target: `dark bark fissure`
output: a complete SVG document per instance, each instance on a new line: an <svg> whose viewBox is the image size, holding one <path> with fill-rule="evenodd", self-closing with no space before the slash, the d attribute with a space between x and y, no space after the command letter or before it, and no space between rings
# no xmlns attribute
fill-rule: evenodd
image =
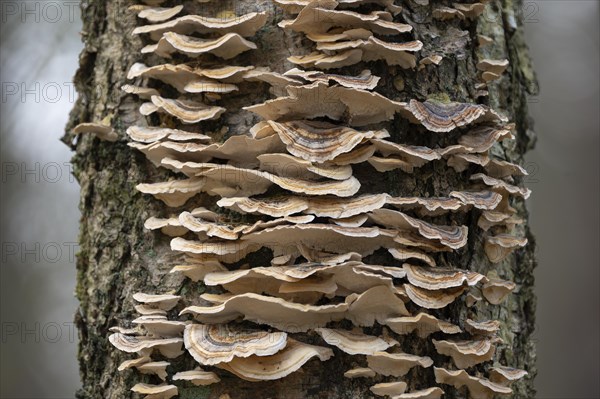
<svg viewBox="0 0 600 399"><path fill-rule="evenodd" d="M176 290L187 297L201 294L203 288L168 273L176 260L164 236L144 232L143 223L149 216L168 214L161 203L137 192L135 184L162 180L171 173L154 168L141 154L127 147L124 130L142 118L138 113L139 101L120 92L130 66L141 59L142 40L130 34L136 23L135 14L126 11L131 2L122 0L89 0L82 5L84 49L75 79L79 95L67 131L80 122L108 120L122 138L116 143L107 143L91 137L74 138L68 133L62 139L76 151L74 159L75 173L81 186L81 210L80 251L77 262L77 296L81 304L76 319L80 333L79 358L83 386L76 396L83 398L119 398L131 396L130 389L136 382L152 380L131 371L119 373L116 368L125 358L107 342L108 328L135 317L130 295L139 291L150 292ZM414 36L425 44L423 55L444 54L444 62L421 71L404 70L378 63L368 65L374 74L382 77L378 91L393 100L430 99L477 102L475 84L478 80L475 65L478 54L476 34L487 34L496 40L488 57L510 59L510 69L499 83L490 85L488 105L509 115L517 125L515 146L503 147L503 159L518 163L535 142L527 109L527 95L535 94L536 84L524 40L519 13L521 1L495 0L487 6L488 12L476 22L432 22L430 17L433 5L421 6L411 1L403 1L404 10L399 17L415 27ZM535 265L535 241L526 224L524 230L530 245L501 264L492 267L483 254L481 235L471 234L467 247L458 252L439 256L439 263L456 265L485 274L494 268L500 276L517 282L519 290L500 306L477 306L476 311L480 319L493 318L503 321L502 338L504 342L494 360L529 371L529 377L513 386L515 399L534 397L535 348L531 340L535 321L535 297L533 293L533 269ZM342 378L344 371L359 366L354 358L335 350L335 357L326 363L310 362L300 371L278 382L248 383L221 371L222 383L210 388L181 387L180 398L218 398L221 393L229 393L232 398L369 398L368 387L379 380ZM468 188L467 177L475 168L459 175L439 160L409 174L391 172L378 176L378 181L370 181L368 168L357 168L355 174L363 183L363 190L371 192L386 191L394 195L442 195L451 190ZM260 49L243 58L239 64L268 66L283 72L286 58L308 43L278 28L275 21L283 16L268 0L246 5L253 10L268 9L274 18L253 39ZM394 141L432 146L441 137L420 135L413 125L398 118L388 126ZM229 126L229 135L244 132L256 120L249 113L231 112L209 127L217 132L221 126ZM437 365L449 364L448 358L437 355L430 341L407 336L402 339L402 349L409 353L431 356ZM234 110L269 99L268 90L253 85L251 94L234 96L226 106ZM436 385L431 370L415 368L403 379L412 387L423 388ZM469 311L460 300L446 309L432 314L451 321L465 318ZM477 232L477 213L452 214L453 220ZM447 398L465 398L466 391L444 386ZM193 369L190 357L174 361L173 369ZM523 200L511 203L524 219L527 215ZM390 261L389 257L374 254L373 261ZM397 91L394 84L403 80L404 91ZM252 258L252 265L262 261L259 253ZM355 74L368 66L348 69ZM457 137L450 134L445 140L451 141ZM236 12L248 11L237 5ZM314 335L303 339L310 344Z"/></svg>

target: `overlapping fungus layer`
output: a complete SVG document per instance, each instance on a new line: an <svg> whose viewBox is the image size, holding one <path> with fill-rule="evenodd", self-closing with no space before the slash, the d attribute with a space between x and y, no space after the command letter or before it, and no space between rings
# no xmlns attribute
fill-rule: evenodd
<svg viewBox="0 0 600 399"><path fill-rule="evenodd" d="M150 42L141 51L165 63L132 65L129 76L133 83L122 88L143 101L139 110L153 125L128 127L130 146L143 152L154 165L174 171L178 177L169 181L140 182L137 189L166 203L168 216L148 218L144 226L172 237L171 249L183 258L172 270L209 289L197 297L139 293L134 296L140 316L128 328L114 327L109 340L116 348L139 357L124 362L120 367L154 375L158 384L137 384L131 389L150 398L176 397L180 384L208 385L219 383L223 370L250 382L284 378L315 358L325 363L337 350L355 358L345 378L373 378L372 394L397 398L441 398L444 386L465 387L473 398L490 398L496 394L511 394L509 384L527 373L503 366L472 368L493 361L502 326L495 320L442 320L437 309L443 309L465 294L467 304L484 298L497 305L516 287L512 282L474 272L461 265L438 265L439 254L462 250L474 236L484 235L483 243L490 262L500 262L528 241L511 233L521 223L510 203L513 196L528 198L529 191L514 185L512 178L526 173L520 166L492 158L490 151L497 142L514 138L505 117L484 105L433 101L396 102L375 91L381 79L366 68L373 62L415 69L422 42L411 39L412 26L399 21L401 8L391 0L274 0L289 15L278 26L290 33L304 35L313 45L312 53L288 58L296 66L283 73L236 62L240 54L257 49L251 38L267 23L267 13L205 15L186 14L184 5L164 8L155 0L131 8L145 24L132 31ZM434 161L459 171L479 170L464 183L468 190L450 190L440 197L394 196L384 192L370 192L354 173L356 168L368 169L372 180L383 172L410 173ZM399 117L421 126L424 135L442 136L457 129L457 142L445 147L431 148L393 141L384 125ZM205 128L229 111L257 116L257 123L246 133L224 139ZM247 84L270 85L276 97L259 104L246 104L244 109L228 109L218 104ZM448 369L435 367L431 356L401 352L400 345L408 334L430 341ZM476 18L484 6L477 3L435 8L434 18ZM399 379L415 368L430 369L440 387L415 387ZM479 214L478 232L461 225L435 223L452 212ZM477 64L485 82L498 78L508 63L484 59ZM199 367L168 375L169 359L191 355ZM271 261L247 268L246 256L258 252ZM365 65L361 74L349 76L335 70L357 64ZM391 260L385 264L370 264L371 255L386 253ZM110 133L105 127L81 126L80 132ZM429 57L420 66L440 63L441 57ZM307 344L306 335L313 335L320 345ZM355 329L342 328L341 320L347 320ZM376 11L360 12L365 4Z"/></svg>

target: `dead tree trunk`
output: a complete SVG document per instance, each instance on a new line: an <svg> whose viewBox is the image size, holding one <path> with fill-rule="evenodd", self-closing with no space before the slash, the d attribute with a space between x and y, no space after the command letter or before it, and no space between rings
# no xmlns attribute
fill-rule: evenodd
<svg viewBox="0 0 600 399"><path fill-rule="evenodd" d="M76 77L79 99L72 113L68 131L81 122L102 121L109 123L120 136L117 142L109 143L90 136L75 138L68 132L63 139L76 153L74 159L75 173L81 186L81 210L80 251L77 262L79 310L75 318L79 329L79 362L83 386L76 396L80 398L119 398L134 397L129 389L137 382L151 379L132 371L118 372L117 367L126 358L108 343L109 328L135 319L131 295L136 292L184 292L186 296L202 294L202 288L168 273L176 261L165 236L144 231L143 223L148 217L168 214L163 204L136 191L138 183L164 180L173 174L152 166L142 154L127 146L126 128L143 119L138 110L141 101L120 91L131 65L142 60L140 50L145 43L131 32L138 22L134 13L126 10L133 3L123 0L91 0L82 3L84 49ZM404 10L394 18L412 25L414 38L424 42L421 57L437 54L444 57L439 65L429 65L420 70L390 67L380 62L359 65L381 78L377 91L394 100L401 101L434 99L487 104L516 122L515 140L498 148L507 161L520 163L534 142L527 107L527 96L535 93L536 84L523 36L522 0L490 0L484 14L474 20L451 19L446 21L432 18L433 9L440 7L441 1L406 0L401 2ZM485 274L491 270L516 282L518 290L499 306L476 305L480 319L496 319L502 322L501 337L504 341L494 357L498 362L527 370L530 376L513 386L515 398L534 398L535 348L531 340L534 327L536 301L533 292L533 278L535 242L526 223L522 227L530 244L500 264L492 265L485 256L476 217L451 214L448 220L467 225L471 233L466 248L443 259L453 264ZM374 380L343 378L343 372L356 366L352 357L337 353L328 363L310 362L299 372L277 382L249 383L220 371L221 383L204 389L181 385L179 392L182 398L217 398L225 392L233 398L360 398L373 397L369 390ZM244 59L248 65L265 66L281 73L293 66L284 59L312 45L301 36L285 33L277 25L283 12L269 0L257 1L242 0L228 5L236 10L263 10L269 13L267 25L252 40L259 47ZM388 172L367 184L393 195L439 196L450 188L465 188L465 177L438 163L431 163L408 174L398 171ZM256 119L239 107L260 103L272 97L265 88L237 96L238 110L226 118L230 134L244 134ZM511 65L501 79L489 85L489 97L479 97L480 72L475 66L481 58L508 59ZM429 355L445 364L430 342L409 335L402 338L401 347L407 352ZM409 142L416 137L415 127L399 117L388 126L394 141ZM413 386L436 386L430 369L412 372L405 379ZM441 315L453 322L463 319L468 311L463 296ZM446 398L465 398L465 392L445 385ZM524 203L520 200L512 203L521 218L528 218ZM483 49L478 46L478 35L488 35L494 41ZM179 371L193 368L193 362L188 359L175 364ZM367 182L371 177L365 169L361 178Z"/></svg>

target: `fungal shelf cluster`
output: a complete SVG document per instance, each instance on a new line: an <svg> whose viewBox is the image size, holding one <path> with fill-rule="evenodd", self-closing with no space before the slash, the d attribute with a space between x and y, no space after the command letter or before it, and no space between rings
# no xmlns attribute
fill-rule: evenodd
<svg viewBox="0 0 600 399"><path fill-rule="evenodd" d="M140 113L154 124L128 127L129 146L142 152L157 167L169 169L179 177L167 181L139 183L137 189L164 202L168 216L147 219L145 226L171 237L171 250L183 259L171 269L208 289L196 298L166 292L138 293L133 297L139 317L124 326L113 327L109 340L117 349L138 356L121 363L120 370L133 369L154 376L155 384L138 383L131 390L150 398L174 398L183 382L201 386L219 383L224 371L247 381L277 380L292 374L314 359L326 363L336 352L352 356L357 367L345 371L345 378L378 379L369 389L373 395L397 398L441 398L445 387L465 388L473 399L484 399L511 394L510 384L526 375L525 371L491 363L498 345L501 322L481 319L443 320L440 312L465 294L468 307L481 300L497 306L516 288L513 282L440 261L441 256L465 248L474 235L480 235L489 260L497 264L528 242L514 233L522 221L510 203L516 197L528 198L530 191L515 184L513 178L527 174L523 167L495 158L490 151L497 142L513 139L513 127L504 116L481 104L429 101L395 102L376 91L381 79L368 69L353 75L345 74L349 67L382 63L407 70L439 63L442 57L417 58L424 44L411 38L413 26L399 22L402 8L392 0L273 0L286 16L277 26L290 35L300 35L313 46L310 54L292 54L287 61L296 66L279 72L255 65L240 65L241 55L258 49L252 38L271 18L266 11L206 16L186 13L186 6L161 7L162 0L148 0L131 8L144 23L132 32L150 43L140 51L151 61L163 60L150 66L140 62L131 67L124 91L141 99ZM391 171L409 174L434 161L461 174L476 169L460 189L449 190L439 197L401 196L371 190L357 170L368 171L371 180ZM424 135L438 137L452 133L457 142L437 148L398 142L386 127L396 118L407 120ZM233 112L244 113L256 121L247 134L224 136L202 128ZM268 85L275 98L233 109L219 105L243 88ZM475 18L484 6L459 4L435 9L434 18ZM508 65L505 61L481 60L477 66L483 74L481 87L500 77ZM430 369L437 385L416 387L401 378L414 368ZM400 348L408 334L433 346L435 354L403 352ZM451 214L478 215L477 229L439 222ZM198 367L171 373L170 360L191 355ZM112 139L116 133L87 123L78 132L95 132ZM269 260L263 264L247 261L251 256ZM374 255L386 256L387 262L373 263ZM201 207L186 205L200 198L204 201Z"/></svg>

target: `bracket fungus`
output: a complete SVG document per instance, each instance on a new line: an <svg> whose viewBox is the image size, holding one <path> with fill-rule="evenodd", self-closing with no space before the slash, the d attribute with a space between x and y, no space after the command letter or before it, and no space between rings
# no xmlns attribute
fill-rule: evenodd
<svg viewBox="0 0 600 399"><path fill-rule="evenodd" d="M132 387L130 391L144 395L146 399L169 399L174 397L178 395L178 390L177 386L173 385L155 385L139 383Z"/></svg>
<svg viewBox="0 0 600 399"><path fill-rule="evenodd" d="M398 395L392 396L393 399L440 399L444 393L442 389L438 387L433 387L422 390L405 393Z"/></svg>
<svg viewBox="0 0 600 399"><path fill-rule="evenodd" d="M94 135L100 139L105 141L114 142L118 140L118 135L111 127L104 124L98 123L81 123L72 130L75 135L85 134L89 133Z"/></svg>
<svg viewBox="0 0 600 399"><path fill-rule="evenodd" d="M211 325L191 324L186 327L184 335L185 348L201 365L212 365L229 362L235 357L264 356L273 355L285 347L287 343L287 334L282 332L270 333L264 331L243 329L221 324Z"/></svg>
<svg viewBox="0 0 600 399"><path fill-rule="evenodd" d="M459 327L450 323L440 320L433 316L426 313L420 313L415 316L411 316L392 318L387 319L383 323L396 333L402 335L406 335L415 332L420 338L425 338L431 334L441 331L446 334L457 334L462 332Z"/></svg>
<svg viewBox="0 0 600 399"><path fill-rule="evenodd" d="M347 354L354 355L361 354L368 355L376 352L383 351L397 344L397 342L393 340L385 340L375 336L371 336L356 332L351 332L343 330L337 330L324 328L320 328L315 331L329 344L337 347Z"/></svg>
<svg viewBox="0 0 600 399"><path fill-rule="evenodd" d="M344 377L351 379L360 378L372 378L376 376L377 374L372 370L368 368L355 368L350 370L349 370L344 373Z"/></svg>
<svg viewBox="0 0 600 399"><path fill-rule="evenodd" d="M290 340L286 348L271 356L259 357L255 355L245 358L237 358L228 363L219 364L218 367L222 368L248 381L275 380L280 379L288 375L297 370L312 358L317 357L320 361L325 361L334 355L332 350L328 348L305 344L297 341Z"/></svg>
<svg viewBox="0 0 600 399"><path fill-rule="evenodd" d="M217 383L221 381L219 377L213 372L208 372L197 369L196 370L177 372L179 373L174 374L172 379L175 381L188 381L197 386L204 386L211 385Z"/></svg>
<svg viewBox="0 0 600 399"><path fill-rule="evenodd" d="M498 367L494 367L490 369L490 380L495 383L506 386L510 385L513 382L521 379L528 375L527 371L519 369L500 366Z"/></svg>
<svg viewBox="0 0 600 399"><path fill-rule="evenodd" d="M476 318L471 311L500 303L517 285L483 272L528 242L512 233L521 222L515 202L528 197L531 191L516 184L527 172L517 164L498 158L500 141L515 139L516 125L487 105L471 103L477 96L457 101L438 95L403 90L407 67L422 77L448 56L442 47L430 48L431 41L399 6L392 0L274 0L289 16L274 18L259 1L239 16L231 11L216 12L209 0L201 8L187 3L165 7L162 0L146 0L131 7L143 23L132 31L146 44L140 51L145 57L131 66L123 91L139 103L139 113L147 119L125 129L129 148L140 151L153 166L166 169L170 180L141 182L135 188L166 203L164 214L146 216L144 228L171 237L168 261L173 282L188 278L178 295L135 293L137 316L124 327L112 327L108 339L117 349L136 356L120 364L119 370L135 369L161 381L184 381L200 387L219 383L225 372L249 382L278 380L300 370L309 360L325 362L335 354L352 359L344 364L344 378L372 378L371 393L398 399L440 399L444 390L380 377L402 377L415 367L428 374L441 356L398 352L419 346L451 357L458 369L493 361L503 323ZM511 394L509 384L525 376L527 371L485 364L479 370L489 370L490 379L434 367L436 383L467 388L474 399L489 399L496 394ZM290 57L266 68L262 60L268 49L259 49L251 37L275 33L261 27L277 23L280 36L309 48L301 54L289 47ZM433 19L460 19L463 25L483 13L484 2L431 5ZM131 390L152 399L170 398L178 394L177 385L136 384ZM485 81L499 77L509 67L509 61L480 58L476 66ZM74 133L93 133L102 138L116 141L120 133L103 124L81 124ZM464 247L480 246L490 262L474 269L464 256ZM419 99L386 97L392 84L402 81L402 95L418 93ZM455 178L421 184L425 177L450 169ZM258 104L247 103L249 89L261 86ZM467 314L456 306L469 307L486 298ZM477 35L482 46L491 42L489 37ZM418 7L429 6L428 0L414 0ZM475 90L485 90L485 82L475 82ZM215 12L211 15L193 14L198 10ZM193 361L203 368L190 370Z"/></svg>
<svg viewBox="0 0 600 399"><path fill-rule="evenodd" d="M376 352L376 353L367 356L368 367L380 375L387 376L401 377L405 375L414 367L419 366L425 368L431 367L433 363L432 359L428 357L424 357L403 353Z"/></svg>
<svg viewBox="0 0 600 399"><path fill-rule="evenodd" d="M394 396L402 394L406 391L407 387L407 383L402 381L398 381L400 382L396 382L380 383L375 385L370 388L371 392L378 396Z"/></svg>
<svg viewBox="0 0 600 399"><path fill-rule="evenodd" d="M483 378L476 377L469 375L465 370L452 371L441 368L434 367L436 382L453 386L459 388L466 386L472 399L492 399L497 395L509 395L512 393L512 389Z"/></svg>
<svg viewBox="0 0 600 399"><path fill-rule="evenodd" d="M495 352L497 339L481 339L469 341L459 341L435 340L434 338L433 342L438 353L449 356L452 358L457 367L464 369L469 368L480 363L491 360L493 357Z"/></svg>

